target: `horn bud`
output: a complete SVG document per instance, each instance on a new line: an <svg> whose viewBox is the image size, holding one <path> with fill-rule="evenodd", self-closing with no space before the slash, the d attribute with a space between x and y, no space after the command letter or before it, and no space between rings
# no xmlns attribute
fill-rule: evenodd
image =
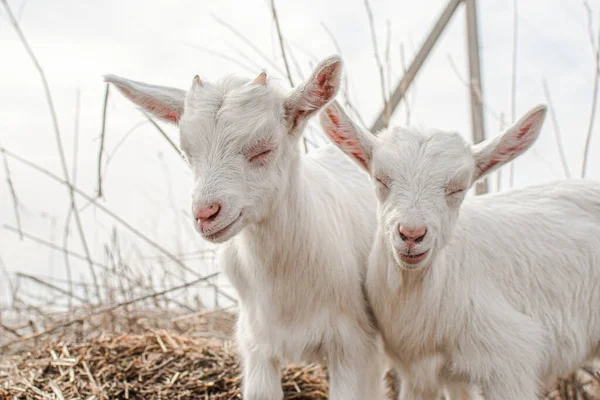
<svg viewBox="0 0 600 400"><path fill-rule="evenodd" d="M267 76L266 72L263 72L257 76L252 82L254 84L258 84L264 86L266 86L267 82Z"/></svg>
<svg viewBox="0 0 600 400"><path fill-rule="evenodd" d="M193 87L195 88L199 88L203 87L203 84L199 76L200 75L195 75L194 79L193 80Z"/></svg>

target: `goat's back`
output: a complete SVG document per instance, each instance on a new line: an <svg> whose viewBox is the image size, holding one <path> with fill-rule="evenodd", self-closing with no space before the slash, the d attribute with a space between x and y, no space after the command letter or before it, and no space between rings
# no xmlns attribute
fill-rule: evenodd
<svg viewBox="0 0 600 400"><path fill-rule="evenodd" d="M545 328L545 336L538 339L545 344L548 359L542 364L548 368L542 376L562 374L568 372L589 355L600 342L600 182L573 180L548 183L465 200L450 249L456 260L458 274L465 275L462 283L480 287L471 293L486 293L485 285L490 285L489 290L499 290L507 302L519 312L528 316Z"/></svg>

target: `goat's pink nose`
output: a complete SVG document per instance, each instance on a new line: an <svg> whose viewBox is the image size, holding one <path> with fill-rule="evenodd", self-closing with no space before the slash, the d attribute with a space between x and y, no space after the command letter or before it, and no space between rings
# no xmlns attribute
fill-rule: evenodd
<svg viewBox="0 0 600 400"><path fill-rule="evenodd" d="M192 211L195 218L202 221L210 219L216 217L221 207L221 206L218 202L214 202L208 206L204 205L200 205L194 204L192 207Z"/></svg>
<svg viewBox="0 0 600 400"><path fill-rule="evenodd" d="M423 240L427 231L427 227L423 226L416 228L410 228L400 224L399 231L400 236L403 241L413 241L418 243Z"/></svg>

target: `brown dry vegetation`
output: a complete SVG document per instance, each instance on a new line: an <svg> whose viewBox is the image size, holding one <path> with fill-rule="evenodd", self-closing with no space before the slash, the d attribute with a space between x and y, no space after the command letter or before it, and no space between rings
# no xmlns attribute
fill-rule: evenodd
<svg viewBox="0 0 600 400"><path fill-rule="evenodd" d="M106 335L79 343L49 342L37 349L7 358L0 368L0 398L37 399L87 399L94 395L96 399L209 399L220 400L241 398L239 362L229 341L225 341L181 335L164 331L135 335ZM316 366L290 366L284 370L282 381L285 394L287 399L326 399L327 387L324 370Z"/></svg>
<svg viewBox="0 0 600 400"><path fill-rule="evenodd" d="M240 368L231 339L232 315L224 313L194 316L195 323L185 323L169 329L149 329L142 333L103 333L97 336L90 332L84 337L75 328L33 343L16 343L21 349L9 356L0 357L0 399L91 399L210 399L215 400L240 399ZM327 369L314 365L290 365L285 368L282 375L282 384L286 399L327 399ZM546 397L550 400L600 400L600 371L580 370L575 374L559 381L554 391ZM392 375L387 375L389 398L396 398ZM214 332L204 331L209 327L216 328Z"/></svg>

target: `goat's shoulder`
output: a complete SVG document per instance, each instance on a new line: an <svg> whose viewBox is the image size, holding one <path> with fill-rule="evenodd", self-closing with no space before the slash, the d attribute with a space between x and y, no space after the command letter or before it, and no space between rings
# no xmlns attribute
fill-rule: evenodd
<svg viewBox="0 0 600 400"><path fill-rule="evenodd" d="M487 195L467 198L461 210L458 230L488 231L487 237L502 234L503 227L510 226L514 229L534 229L557 227L572 223L576 219L600 222L600 183L592 181L574 180L564 180L544 183Z"/></svg>

